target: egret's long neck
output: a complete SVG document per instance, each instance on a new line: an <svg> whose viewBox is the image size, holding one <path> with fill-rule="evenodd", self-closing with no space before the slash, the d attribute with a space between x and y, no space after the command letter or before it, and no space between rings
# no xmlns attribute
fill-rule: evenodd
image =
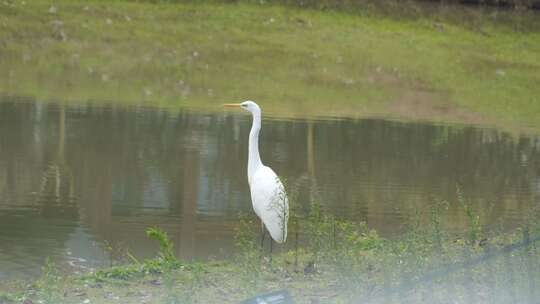
<svg viewBox="0 0 540 304"><path fill-rule="evenodd" d="M249 137L248 162L248 180L251 184L251 178L258 168L262 166L262 163L260 158L259 149L259 132L261 128L261 115L260 111L252 111L253 120L251 129Z"/></svg>

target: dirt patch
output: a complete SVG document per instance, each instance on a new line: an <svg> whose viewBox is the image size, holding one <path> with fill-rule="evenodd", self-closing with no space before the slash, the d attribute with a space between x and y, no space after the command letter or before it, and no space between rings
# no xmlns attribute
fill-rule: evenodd
<svg viewBox="0 0 540 304"><path fill-rule="evenodd" d="M386 73L378 71L369 77L369 82L374 83L383 84L383 86L397 89L398 96L389 102L384 108L382 113L373 113L376 115L391 116L401 118L406 120L436 122L455 123L481 125L488 127L494 127L503 129L514 134L522 133L533 134L537 134L538 130L533 127L518 123L505 122L484 113L474 111L451 100L450 93L431 89L429 85L421 83L407 83L394 73Z"/></svg>
<svg viewBox="0 0 540 304"><path fill-rule="evenodd" d="M390 115L413 120L442 121L458 123L477 124L494 124L493 120L484 114L479 113L469 110L450 101L450 98L447 93L433 90L427 85L421 83L411 84L407 84L395 73L387 73L378 71L369 77L369 82L381 84L386 87L398 88L399 95L396 99L391 101L387 109Z"/></svg>
<svg viewBox="0 0 540 304"><path fill-rule="evenodd" d="M416 120L442 121L458 123L475 124L494 124L494 120L485 115L469 110L450 102L442 93L431 91L422 90L422 89L417 90L405 89L398 99L392 102L388 108L391 113L404 118Z"/></svg>

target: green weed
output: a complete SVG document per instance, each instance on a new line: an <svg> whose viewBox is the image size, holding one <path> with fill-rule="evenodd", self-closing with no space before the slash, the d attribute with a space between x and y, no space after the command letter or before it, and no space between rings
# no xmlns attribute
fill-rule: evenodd
<svg viewBox="0 0 540 304"><path fill-rule="evenodd" d="M144 275L146 271L145 267L142 265L134 265L130 264L128 265L121 265L99 270L93 275L91 277L99 281L111 279L127 280L135 277L139 277Z"/></svg>
<svg viewBox="0 0 540 304"><path fill-rule="evenodd" d="M5 304L9 304L19 302L16 296L15 296L10 293L6 293L0 292L0 303Z"/></svg>
<svg viewBox="0 0 540 304"><path fill-rule="evenodd" d="M442 212L448 209L449 204L445 201L436 201L430 208L430 220L432 232L432 238L437 247L440 249L442 248L443 239L446 237L442 229L441 222L441 216Z"/></svg>
<svg viewBox="0 0 540 304"><path fill-rule="evenodd" d="M245 215L240 215L239 223L235 229L235 243L239 251L239 252L236 258L237 263L242 266L240 271L244 281L246 281L249 286L257 286L261 267L262 256L262 252L258 242L258 234L253 230L254 224L253 220L249 217Z"/></svg>
<svg viewBox="0 0 540 304"><path fill-rule="evenodd" d="M56 265L51 258L46 258L45 264L42 268L42 274L40 278L36 281L37 296L43 303L48 304L58 303L61 297L60 293L60 289L59 282L60 278L58 270L56 267Z"/></svg>
<svg viewBox="0 0 540 304"><path fill-rule="evenodd" d="M306 228L309 246L309 252L312 252L314 263L318 263L321 258L327 257L327 253L329 253L334 246L334 218L325 212L322 205L316 201L312 201L310 207L311 207L307 217Z"/></svg>
<svg viewBox="0 0 540 304"><path fill-rule="evenodd" d="M168 265L171 268L177 267L180 263L176 256L173 248L174 246L172 242L169 238L166 232L158 228L148 228L146 232L148 237L155 240L159 242L160 249L158 255L158 264Z"/></svg>
<svg viewBox="0 0 540 304"><path fill-rule="evenodd" d="M458 184L456 187L457 200L460 206L464 211L468 219L469 223L469 240L471 244L474 244L480 240L483 236L482 228L480 222L480 217L476 213L469 202L468 202L464 196L465 195Z"/></svg>
<svg viewBox="0 0 540 304"><path fill-rule="evenodd" d="M127 257L131 259L132 263L130 264L114 266L107 269L99 270L93 275L90 277L99 281L111 279L127 280L136 277L142 277L148 274L157 274L167 272L179 268L184 265L181 261L179 261L174 252L174 245L168 237L166 232L158 228L148 228L146 232L148 237L159 242L159 249L157 257L140 262L126 250Z"/></svg>

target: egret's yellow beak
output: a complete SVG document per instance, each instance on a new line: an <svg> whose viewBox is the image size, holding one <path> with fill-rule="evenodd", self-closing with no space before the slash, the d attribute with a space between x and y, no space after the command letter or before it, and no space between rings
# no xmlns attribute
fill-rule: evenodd
<svg viewBox="0 0 540 304"><path fill-rule="evenodd" d="M231 103L229 104L225 104L222 106L227 107L239 107L242 105L238 103Z"/></svg>

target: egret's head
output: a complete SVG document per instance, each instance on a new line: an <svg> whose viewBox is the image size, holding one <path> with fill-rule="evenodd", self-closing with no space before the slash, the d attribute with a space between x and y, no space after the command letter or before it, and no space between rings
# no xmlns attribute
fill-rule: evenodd
<svg viewBox="0 0 540 304"><path fill-rule="evenodd" d="M254 102L249 100L244 102L235 104L224 104L225 107L239 107L243 109L252 113L256 113L260 114L261 110L260 107Z"/></svg>

